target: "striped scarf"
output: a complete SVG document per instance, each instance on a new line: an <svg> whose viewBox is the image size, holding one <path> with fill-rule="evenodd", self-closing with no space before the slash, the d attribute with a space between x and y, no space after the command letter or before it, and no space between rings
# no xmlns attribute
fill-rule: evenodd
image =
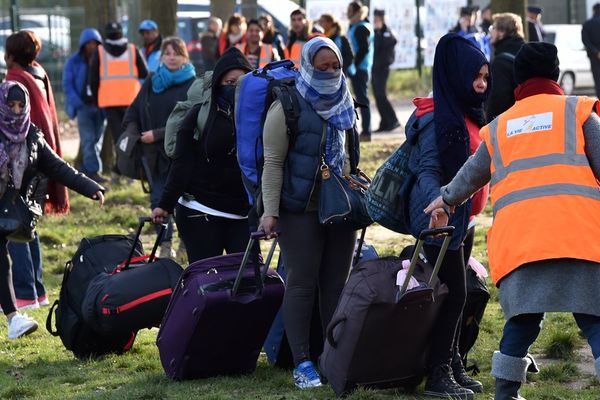
<svg viewBox="0 0 600 400"><path fill-rule="evenodd" d="M316 113L328 123L325 156L326 161L330 168L341 175L344 159L345 130L350 129L354 126L356 119L353 100L346 83L346 79L342 72L341 68L333 72L315 70L312 62L317 52L324 47L334 51L342 67L342 58L338 47L330 39L322 37L315 37L306 43L302 48L300 73L296 81L296 88L302 97L312 106Z"/></svg>

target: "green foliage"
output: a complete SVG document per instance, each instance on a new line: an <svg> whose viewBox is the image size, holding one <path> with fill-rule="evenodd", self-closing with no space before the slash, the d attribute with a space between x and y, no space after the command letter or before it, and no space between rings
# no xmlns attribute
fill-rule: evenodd
<svg viewBox="0 0 600 400"><path fill-rule="evenodd" d="M416 69L399 70L391 71L388 81L388 93L391 98L402 99L411 99L420 96L426 96L432 89L432 68L424 68L422 76L420 78Z"/></svg>

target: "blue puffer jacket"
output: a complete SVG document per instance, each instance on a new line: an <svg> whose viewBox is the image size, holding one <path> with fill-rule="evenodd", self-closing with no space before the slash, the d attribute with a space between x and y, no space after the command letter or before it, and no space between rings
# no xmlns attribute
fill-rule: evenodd
<svg viewBox="0 0 600 400"><path fill-rule="evenodd" d="M65 106L67 114L71 119L75 118L78 110L84 105L83 97L87 81L88 69L88 64L84 55L84 45L91 40L95 40L101 44L102 38L97 30L92 28L87 28L82 31L79 41L79 51L71 56L67 61L64 67L63 76L63 89L65 96Z"/></svg>
<svg viewBox="0 0 600 400"><path fill-rule="evenodd" d="M442 182L442 167L440 162L436 138L435 128L432 111L418 118L414 111L406 125L406 138L414 144L409 160L409 168L415 174L416 179L409 196L409 222L411 234L417 238L421 231L428 228L430 217L422 211L436 198L440 195L440 188L449 182ZM456 208L455 212L450 219L449 225L453 225L456 229L448 248L455 250L459 247L466 234L471 206L470 200L461 206ZM427 243L441 245L443 239L429 239Z"/></svg>

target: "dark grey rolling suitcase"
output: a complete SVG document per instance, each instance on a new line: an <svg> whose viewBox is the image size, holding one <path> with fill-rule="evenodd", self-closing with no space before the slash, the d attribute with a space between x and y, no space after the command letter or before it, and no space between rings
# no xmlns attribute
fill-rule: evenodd
<svg viewBox="0 0 600 400"><path fill-rule="evenodd" d="M326 340L323 353L320 358L320 371L338 396L346 395L359 386L375 388L405 387L411 389L419 385L424 375L431 329L448 290L445 285L438 283L437 276L454 227L422 231L416 245L404 285L400 289L396 284L396 274L402 267L402 257L386 257L359 263L354 269L347 282L333 317L327 328ZM433 269L419 258L425 237L446 234L439 257ZM410 290L406 290L411 275L421 283L419 287Z"/></svg>

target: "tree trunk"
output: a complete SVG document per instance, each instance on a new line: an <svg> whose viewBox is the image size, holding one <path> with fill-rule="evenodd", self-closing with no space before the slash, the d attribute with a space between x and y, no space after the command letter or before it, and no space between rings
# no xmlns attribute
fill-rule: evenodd
<svg viewBox="0 0 600 400"><path fill-rule="evenodd" d="M143 9L143 14L147 15L147 18L154 20L158 25L162 37L173 36L177 34L177 0L163 0L159 1L153 0L142 0Z"/></svg>
<svg viewBox="0 0 600 400"><path fill-rule="evenodd" d="M227 22L228 18L232 15L235 8L236 2L235 0L211 0L211 15L216 16L222 19L224 24Z"/></svg>
<svg viewBox="0 0 600 400"><path fill-rule="evenodd" d="M258 16L257 0L242 0L241 8L241 12L247 20L254 19L256 19Z"/></svg>
<svg viewBox="0 0 600 400"><path fill-rule="evenodd" d="M118 20L117 8L118 0L105 0L101 1L93 0L84 0L85 14L85 27L95 27L101 34L104 38L104 27L109 22ZM101 154L102 163L104 167L104 174L109 174L115 159L114 150L114 145L107 127L105 131ZM74 162L76 167L81 167L82 163L82 155L80 147Z"/></svg>
<svg viewBox="0 0 600 400"><path fill-rule="evenodd" d="M528 40L528 30L526 18L526 8L528 4L528 0L491 0L491 7L492 13L497 13L510 12L521 16L523 20L523 27L526 40Z"/></svg>

